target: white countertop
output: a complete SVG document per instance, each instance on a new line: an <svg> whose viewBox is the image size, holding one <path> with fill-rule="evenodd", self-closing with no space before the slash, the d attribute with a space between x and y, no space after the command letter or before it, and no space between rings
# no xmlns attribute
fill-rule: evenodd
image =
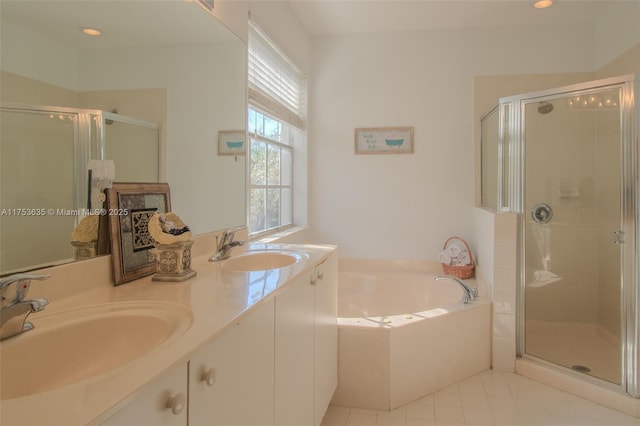
<svg viewBox="0 0 640 426"><path fill-rule="evenodd" d="M172 367L184 363L206 343L214 339L239 320L257 303L272 297L282 290L294 278L307 271L330 255L336 247L319 245L259 244L252 243L242 247L241 251L267 249L289 250L307 254L309 258L279 269L279 274L266 289L248 285L250 273L244 272L228 272L222 268L224 261L212 263L208 261L208 256L200 256L192 260L192 267L198 275L182 283L153 282L150 276L116 287L104 285L52 301L42 313L32 314L29 318L37 328L39 321L46 321L46 316L77 307L117 302L154 301L175 303L190 311L193 321L187 330L168 344L160 346L125 366L88 379L53 390L19 398L0 401L0 422L3 426L42 425L75 425L92 423L104 419L118 410L132 398L145 385Z"/></svg>

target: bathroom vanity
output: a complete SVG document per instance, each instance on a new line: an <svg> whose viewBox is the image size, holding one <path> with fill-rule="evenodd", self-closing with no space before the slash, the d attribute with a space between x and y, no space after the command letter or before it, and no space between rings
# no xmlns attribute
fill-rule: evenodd
<svg viewBox="0 0 640 426"><path fill-rule="evenodd" d="M0 343L2 355L17 352L29 341L38 343L57 335L69 335L71 324L113 324L115 330L104 327L94 334L80 332L81 341L65 342L57 352L69 351L70 357L87 353L90 347L104 348L99 352L91 352L91 360L77 357L78 369L63 381L49 380L48 371L74 369L42 351L31 358L48 368L36 369L41 377L30 377L29 367L21 371L25 381L38 384L14 391L14 384L2 378L1 422L6 425L49 424L166 425L319 425L337 384L337 255L334 247L313 245L250 244L235 250L229 260L212 263L204 256L195 257L192 265L199 275L184 283L156 283L147 277L119 287L101 285L52 300L46 310L30 317L36 329ZM293 263L273 268L274 253L279 260L290 255ZM34 291L47 293L43 283ZM10 369L2 363L3 374ZM100 344L109 338L110 345ZM138 325L128 327L132 320Z"/></svg>

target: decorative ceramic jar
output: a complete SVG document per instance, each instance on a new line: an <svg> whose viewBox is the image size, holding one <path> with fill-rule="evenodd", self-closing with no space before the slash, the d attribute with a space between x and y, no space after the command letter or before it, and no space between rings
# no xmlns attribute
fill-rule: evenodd
<svg viewBox="0 0 640 426"><path fill-rule="evenodd" d="M191 247L194 241L189 240L185 241L170 244L162 244L156 243L154 253L157 260L157 272L152 279L154 281L184 281L196 275L196 271L191 268Z"/></svg>
<svg viewBox="0 0 640 426"><path fill-rule="evenodd" d="M152 278L153 281L170 281L179 282L184 281L196 275L196 271L191 268L191 248L194 242L190 240L191 234L190 230L179 217L174 213L167 213L161 214L155 213L149 221L148 229L155 242L153 252L156 258L157 264L157 272Z"/></svg>

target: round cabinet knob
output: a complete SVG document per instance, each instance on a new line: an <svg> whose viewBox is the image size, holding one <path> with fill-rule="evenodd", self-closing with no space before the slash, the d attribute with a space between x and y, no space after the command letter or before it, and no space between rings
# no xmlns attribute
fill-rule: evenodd
<svg viewBox="0 0 640 426"><path fill-rule="evenodd" d="M324 273L319 271L318 270L317 277L320 281L321 280L324 278Z"/></svg>
<svg viewBox="0 0 640 426"><path fill-rule="evenodd" d="M179 415L184 409L186 405L186 397L184 393L181 392L168 399L166 407L171 410L172 414Z"/></svg>
<svg viewBox="0 0 640 426"><path fill-rule="evenodd" d="M201 380L208 386L212 386L215 384L216 380L216 370L213 368L211 368L207 370L201 375Z"/></svg>

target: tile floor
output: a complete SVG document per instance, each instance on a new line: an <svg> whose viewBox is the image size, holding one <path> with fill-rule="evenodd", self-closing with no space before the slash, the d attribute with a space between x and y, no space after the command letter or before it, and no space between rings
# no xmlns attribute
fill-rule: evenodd
<svg viewBox="0 0 640 426"><path fill-rule="evenodd" d="M320 426L450 426L467 425L482 426L486 425L503 426L640 426L640 419L626 415L516 374L496 372L489 370L401 407L393 411L380 411L334 406L330 406Z"/></svg>

